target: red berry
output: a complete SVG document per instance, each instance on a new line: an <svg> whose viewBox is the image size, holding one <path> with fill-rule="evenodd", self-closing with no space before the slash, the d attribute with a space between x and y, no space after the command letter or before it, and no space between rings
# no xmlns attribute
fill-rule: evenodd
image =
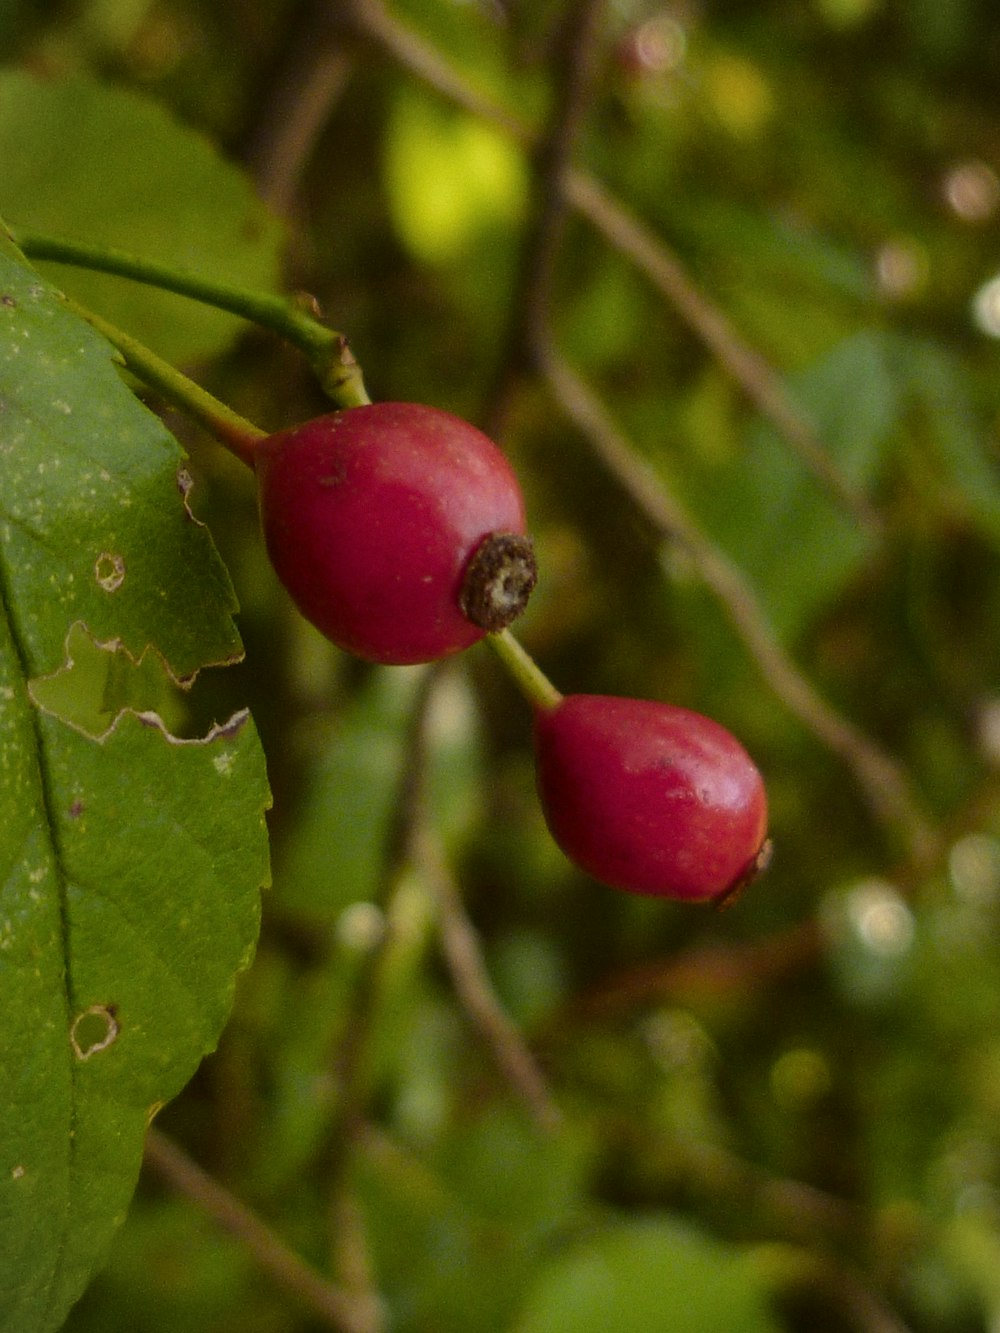
<svg viewBox="0 0 1000 1333"><path fill-rule="evenodd" d="M269 555L278 575L303 614L336 644L369 661L398 664L430 661L457 652L510 621L522 609L535 579L522 496L515 474L499 449L477 429L449 413L424 405L384 402L337 411L265 438L254 449L261 519Z"/></svg>
<svg viewBox="0 0 1000 1333"><path fill-rule="evenodd" d="M553 708L536 711L535 738L538 789L547 822L557 843L574 863L596 878L612 886L638 893L694 900L720 899L737 890L766 858L767 802L761 775L740 743L721 725L693 711L656 702L598 695L569 695Z"/></svg>

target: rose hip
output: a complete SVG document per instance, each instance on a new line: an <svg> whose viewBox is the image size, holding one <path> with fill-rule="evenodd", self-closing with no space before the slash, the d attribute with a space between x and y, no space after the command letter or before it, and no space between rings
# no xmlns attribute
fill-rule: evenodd
<svg viewBox="0 0 1000 1333"><path fill-rule="evenodd" d="M452 414L421 404L383 402L333 412L263 439L254 449L260 512L267 549L277 574L304 616L340 647L374 662L399 664L431 661L455 653L509 623L523 607L534 583L534 564L525 530L524 504L517 478L501 451L480 431Z"/></svg>
<svg viewBox="0 0 1000 1333"><path fill-rule="evenodd" d="M605 884L638 893L692 900L722 899L737 891L762 865L767 856L767 805L762 776L740 743L722 725L687 709L650 701L598 695L568 695L553 707L536 709L535 736L537 782L545 818L557 843L575 864Z"/></svg>

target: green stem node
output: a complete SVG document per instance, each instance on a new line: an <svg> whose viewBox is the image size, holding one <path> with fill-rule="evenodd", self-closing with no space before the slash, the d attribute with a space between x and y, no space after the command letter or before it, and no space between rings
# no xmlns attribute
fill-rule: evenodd
<svg viewBox="0 0 1000 1333"><path fill-rule="evenodd" d="M27 257L113 274L178 294L236 315L282 336L306 356L325 393L342 409L369 403L360 368L343 334L327 327L319 317L315 300L307 295L288 297L246 289L107 246L14 229L10 234Z"/></svg>

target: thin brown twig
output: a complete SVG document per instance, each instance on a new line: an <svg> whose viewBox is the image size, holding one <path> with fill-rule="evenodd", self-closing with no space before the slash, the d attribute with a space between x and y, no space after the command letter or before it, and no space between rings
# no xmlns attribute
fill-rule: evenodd
<svg viewBox="0 0 1000 1333"><path fill-rule="evenodd" d="M352 23L357 34L375 43L403 67L440 94L476 116L488 121L528 148L533 137L530 129L521 118L507 109L488 93L481 92L461 73L452 67L436 48L390 14L381 0L339 0L343 13Z"/></svg>
<svg viewBox="0 0 1000 1333"><path fill-rule="evenodd" d="M909 1327L886 1303L883 1297L870 1289L861 1274L827 1256L811 1251L793 1257L788 1273L777 1289L791 1293L797 1289L814 1290L858 1333L910 1333Z"/></svg>
<svg viewBox="0 0 1000 1333"><path fill-rule="evenodd" d="M442 668L436 666L425 673L412 709L393 822L385 848L382 900L388 902L404 868L412 866L420 870L438 905L441 948L460 1002L483 1037L506 1078L543 1130L552 1131L560 1124L560 1113L535 1059L493 992L476 935L427 814L425 795L427 719ZM326 1165L334 1197L359 1126L363 1123L368 1092L368 1057L379 998L392 939L388 927L366 960L355 986L350 1012L335 1059L339 1086L339 1105L329 1138L330 1147Z"/></svg>
<svg viewBox="0 0 1000 1333"><path fill-rule="evenodd" d="M314 51L312 60L305 66L293 101L290 95L286 104L279 103L252 146L253 157L249 165L262 197L276 213L284 217L291 213L302 172L329 117L331 108L346 88L352 68L352 59L346 52L322 45Z"/></svg>
<svg viewBox="0 0 1000 1333"><path fill-rule="evenodd" d="M369 1333L371 1326L366 1314L353 1297L325 1278L297 1254L254 1212L197 1163L170 1138L152 1127L147 1134L144 1162L175 1190L186 1197L238 1240L261 1270L327 1326L342 1333Z"/></svg>
<svg viewBox="0 0 1000 1333"><path fill-rule="evenodd" d="M515 1093L520 1096L541 1128L549 1132L558 1127L562 1117L533 1056L492 990L477 938L427 816L424 787L428 712L442 670L436 666L425 673L411 714L409 735L401 768L394 822L387 841L383 876L385 900L390 897L404 867L418 867L435 896L439 912L442 951L461 1004L483 1037ZM339 1106L329 1137L327 1168L334 1199L359 1127L363 1123L368 1092L368 1056L391 939L388 929L368 957L356 984L351 1009L335 1059L339 1085Z"/></svg>
<svg viewBox="0 0 1000 1333"><path fill-rule="evenodd" d="M330 1227L337 1270L355 1298L360 1319L368 1321L359 1327L358 1333L381 1333L384 1323L382 1307L375 1290L362 1220L347 1189L347 1173L359 1126L364 1119L371 1090L372 1048L388 969L392 962L392 903L409 860L414 825L419 817L425 761L426 715L438 669L432 666L422 674L412 706L398 772L396 798L383 852L378 902L383 911L384 929L363 960L355 980L340 1038L332 1057L339 1099L326 1137L325 1183L329 1193Z"/></svg>
<svg viewBox="0 0 1000 1333"><path fill-rule="evenodd" d="M345 1290L354 1304L358 1322L358 1333L385 1333L387 1310L379 1295L363 1212L358 1200L349 1188L347 1180L342 1180L334 1191L330 1202L329 1215L333 1239L332 1263Z"/></svg>
<svg viewBox="0 0 1000 1333"><path fill-rule="evenodd" d="M864 1223L864 1210L858 1205L799 1179L778 1176L747 1160L723 1145L693 1138L677 1139L673 1149L675 1168L689 1179L693 1187L724 1201L745 1216L749 1213L759 1214L771 1234L798 1243L842 1245L858 1238Z"/></svg>
<svg viewBox="0 0 1000 1333"><path fill-rule="evenodd" d="M665 1003L711 1005L736 994L751 993L759 997L765 990L815 969L823 957L823 932L813 916L771 934L746 940L700 940L687 949L616 970L577 995L547 1025L543 1040L569 1026L596 1021L618 1020L639 1009Z"/></svg>
<svg viewBox="0 0 1000 1333"><path fill-rule="evenodd" d="M392 938L389 906L409 857L414 828L420 816L425 759L426 716L438 667L432 667L423 673L411 712L399 770L396 799L384 849L378 905L383 908L386 925L381 936L365 958L355 984L340 1044L333 1057L338 1085L338 1106L329 1137L328 1182L333 1190L343 1176L355 1128L362 1118L369 1089L369 1066L372 1039Z"/></svg>
<svg viewBox="0 0 1000 1333"><path fill-rule="evenodd" d="M553 286L567 208L564 181L588 106L595 67L595 52L605 0L574 0L565 9L550 60L555 95L548 122L534 145L533 213L522 244L520 266L510 302L511 314L506 344L482 417L485 431L496 439L503 435L505 423L523 374L532 369L534 349L545 336L551 310Z"/></svg>
<svg viewBox="0 0 1000 1333"><path fill-rule="evenodd" d="M424 821L414 840L414 860L434 893L439 909L440 935L443 955L460 1002L486 1042L501 1072L529 1110L539 1128L547 1132L556 1131L562 1122L562 1116L537 1062L518 1029L502 1006L491 984L475 929L465 910L460 894L444 858L438 839Z"/></svg>
<svg viewBox="0 0 1000 1333"><path fill-rule="evenodd" d="M740 387L748 399L775 428L840 505L870 533L878 533L882 524L870 502L841 471L825 450L813 424L794 401L778 371L740 335L724 312L697 286L663 240L642 223L586 171L572 167L561 175L567 201L604 236L610 245L634 263ZM474 115L487 120L530 151L538 141L532 128L492 97L479 91L427 41L391 15L380 0L345 0L357 30L439 94Z"/></svg>
<svg viewBox="0 0 1000 1333"><path fill-rule="evenodd" d="M841 1268L831 1272L828 1279L827 1288L839 1301L847 1316L855 1321L860 1333L910 1333L909 1326L877 1296L852 1274Z"/></svg>
<svg viewBox="0 0 1000 1333"><path fill-rule="evenodd" d="M877 535L883 523L868 499L843 475L824 448L813 425L792 398L782 378L764 356L741 337L721 310L705 297L678 260L658 237L590 174L574 169L563 179L567 197L621 255L628 257L675 309L755 406L774 426L827 489L870 535Z"/></svg>
<svg viewBox="0 0 1000 1333"><path fill-rule="evenodd" d="M929 857L936 843L930 824L914 795L908 777L894 759L861 729L840 714L811 684L778 640L752 588L739 569L709 539L622 433L595 392L551 347L543 355L542 368L554 397L643 515L662 536L683 545L703 581L717 597L769 685L795 716L851 768L876 817L904 833L909 855L917 862Z"/></svg>
<svg viewBox="0 0 1000 1333"><path fill-rule="evenodd" d="M347 29L329 0L299 0L285 26L285 39L275 58L273 69L259 82L264 91L252 109L253 122L241 151L262 197L280 216L291 213L301 175L331 114L332 107L346 87L353 65L353 56L344 41Z"/></svg>

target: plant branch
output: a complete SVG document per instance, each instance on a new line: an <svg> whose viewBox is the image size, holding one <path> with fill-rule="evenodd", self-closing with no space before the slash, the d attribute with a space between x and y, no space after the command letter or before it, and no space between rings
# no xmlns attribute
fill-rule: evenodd
<svg viewBox="0 0 1000 1333"><path fill-rule="evenodd" d="M904 834L909 855L918 862L931 854L936 841L931 826L913 794L909 779L896 762L868 735L833 708L812 685L779 642L755 594L742 573L704 533L620 431L599 397L553 349L544 352L543 371L556 401L589 442L593 450L658 533L684 546L704 583L716 596L769 685L785 705L809 730L851 768L875 816Z"/></svg>
<svg viewBox="0 0 1000 1333"><path fill-rule="evenodd" d="M358 1333L384 1333L386 1325L386 1311L377 1288L362 1208L345 1178L334 1191L329 1212L333 1243L332 1264L353 1304L359 1324Z"/></svg>
<svg viewBox="0 0 1000 1333"><path fill-rule="evenodd" d="M344 22L338 7L327 0L297 0L284 21L280 48L252 86L253 105L248 110L251 127L244 139L241 154L264 201L282 217L293 212L298 184L334 105L346 89L353 67L352 54L344 40Z"/></svg>
<svg viewBox="0 0 1000 1333"><path fill-rule="evenodd" d="M749 1256L756 1261L762 1276L776 1296L794 1297L797 1292L815 1292L843 1322L844 1326L861 1333L909 1333L909 1328L881 1297L868 1288L862 1276L855 1273L852 1268L826 1255L810 1250L781 1246L768 1246L749 1251Z"/></svg>
<svg viewBox="0 0 1000 1333"><path fill-rule="evenodd" d="M413 838L414 860L433 890L439 908L442 951L457 994L466 1012L483 1037L503 1075L527 1107L540 1129L552 1133L562 1124L562 1116L535 1058L518 1029L503 1008L491 984L475 929L465 910L458 888L445 861L439 841L426 822L422 821Z"/></svg>
<svg viewBox="0 0 1000 1333"><path fill-rule="evenodd" d="M522 247L520 269L511 302L511 316L502 357L482 415L486 434L500 438L522 375L533 368L534 352L548 328L557 262L563 234L567 205L563 184L587 110L595 66L595 49L605 0L574 1L566 7L549 64L555 76L555 97L547 126L534 145L534 210Z"/></svg>
<svg viewBox="0 0 1000 1333"><path fill-rule="evenodd" d="M792 398L777 370L740 335L725 313L700 290L665 243L640 222L586 171L571 167L561 177L567 201L602 234L611 246L635 264L760 412L819 479L831 496L869 532L878 532L882 523L867 498L844 476L824 448L812 424ZM346 0L358 30L429 87L472 114L489 121L530 151L537 140L533 128L494 99L478 91L427 41L391 15L380 0Z"/></svg>
<svg viewBox="0 0 1000 1333"><path fill-rule="evenodd" d="M404 868L410 864L422 874L438 905L442 951L462 1005L487 1042L502 1072L542 1128L551 1132L560 1122L560 1115L535 1060L493 992L475 934L426 815L424 790L426 763L426 719L440 671L439 665L425 672L413 706L400 769L394 819L386 842L381 891L387 923L391 918L390 900ZM391 947L391 935L388 927L369 955L358 978L336 1060L340 1091L338 1112L330 1135L329 1177L336 1189L342 1177L351 1145L363 1120L368 1092L368 1063L378 1007Z"/></svg>
<svg viewBox="0 0 1000 1333"><path fill-rule="evenodd" d="M342 408L368 403L360 369L343 334L326 326L316 315L313 297L287 297L240 287L110 247L15 229L11 235L27 257L116 275L186 297L236 315L269 330L288 340L306 356L324 391Z"/></svg>
<svg viewBox="0 0 1000 1333"><path fill-rule="evenodd" d="M800 1180L778 1176L743 1158L723 1145L692 1137L684 1137L674 1144L676 1170L690 1181L692 1187L723 1201L742 1215L758 1214L772 1233L800 1243L833 1242L841 1246L858 1238L865 1220L863 1207Z"/></svg>
<svg viewBox="0 0 1000 1333"><path fill-rule="evenodd" d="M562 1013L555 1015L549 1030L553 1033L598 1022L623 1019L639 1010L669 1003L712 1006L749 993L760 996L765 990L814 971L823 961L824 939L820 924L811 916L791 926L751 940L698 942L681 951L618 969L573 998Z"/></svg>
<svg viewBox="0 0 1000 1333"><path fill-rule="evenodd" d="M354 1300L338 1287L328 1281L297 1254L245 1204L190 1158L176 1143L155 1128L148 1130L144 1163L175 1190L186 1197L240 1242L256 1263L279 1286L297 1299L328 1327L343 1333L367 1333L370 1326Z"/></svg>
<svg viewBox="0 0 1000 1333"><path fill-rule="evenodd" d="M419 817L423 776L426 759L426 717L432 689L439 667L434 665L423 672L412 708L397 777L397 790L392 819L385 843L377 899L385 920L383 931L364 959L349 1003L347 1017L334 1062L339 1091L338 1104L329 1136L328 1179L332 1191L338 1192L346 1168L353 1136L363 1117L369 1090L371 1048L387 968L391 958L392 928L392 900L409 857L413 829Z"/></svg>
<svg viewBox="0 0 1000 1333"><path fill-rule="evenodd" d="M826 451L809 419L793 400L783 380L765 357L740 336L726 315L703 294L667 246L589 174L573 170L564 177L567 197L617 251L631 260L676 311L763 416L767 418L827 490L870 535L878 536L883 522L866 496L844 476Z"/></svg>
<svg viewBox="0 0 1000 1333"><path fill-rule="evenodd" d="M533 133L525 122L490 96L478 90L431 45L410 28L391 15L381 0L341 0L344 14L348 16L358 36L374 43L405 69L449 100L476 116L489 121L523 145L529 147Z"/></svg>

